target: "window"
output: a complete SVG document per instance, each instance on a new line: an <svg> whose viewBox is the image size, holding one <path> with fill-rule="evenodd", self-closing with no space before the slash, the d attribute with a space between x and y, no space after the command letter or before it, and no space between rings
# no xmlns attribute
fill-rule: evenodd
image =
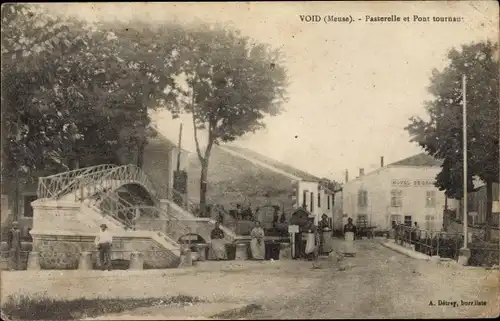
<svg viewBox="0 0 500 321"><path fill-rule="evenodd" d="M391 226L395 224L401 224L402 222L402 216L400 215L391 215L390 220L391 218Z"/></svg>
<svg viewBox="0 0 500 321"><path fill-rule="evenodd" d="M37 196L35 195L24 195L24 199L23 206L24 204L23 212L22 212L24 217L31 218L33 217L33 209L31 205L31 202L35 201L37 198Z"/></svg>
<svg viewBox="0 0 500 321"><path fill-rule="evenodd" d="M330 204L330 197L332 196L328 195L327 196L327 208L329 211L331 207Z"/></svg>
<svg viewBox="0 0 500 321"><path fill-rule="evenodd" d="M359 214L357 217L357 226L360 227L367 227L368 225L367 215L363 214Z"/></svg>
<svg viewBox="0 0 500 321"><path fill-rule="evenodd" d="M303 192L302 206L305 208L307 208L307 192L306 190L304 191Z"/></svg>
<svg viewBox="0 0 500 321"><path fill-rule="evenodd" d="M436 192L434 191L427 191L426 194L426 207L429 208L434 208L436 205Z"/></svg>
<svg viewBox="0 0 500 321"><path fill-rule="evenodd" d="M366 190L360 190L358 193L358 207L362 208L366 208L367 207L368 199L368 195Z"/></svg>
<svg viewBox="0 0 500 321"><path fill-rule="evenodd" d="M402 205L402 190L391 190L391 207L401 207Z"/></svg>
<svg viewBox="0 0 500 321"><path fill-rule="evenodd" d="M322 193L318 192L318 198L317 196L318 202L318 208L322 207L321 206L321 194Z"/></svg>
<svg viewBox="0 0 500 321"><path fill-rule="evenodd" d="M310 194L310 212L313 212L314 208L314 194L312 191Z"/></svg>
<svg viewBox="0 0 500 321"><path fill-rule="evenodd" d="M432 215L426 215L425 218L425 229L429 231L432 231L434 228L434 216Z"/></svg>
<svg viewBox="0 0 500 321"><path fill-rule="evenodd" d="M410 226L411 228L412 224L412 216L404 216L404 223L406 226Z"/></svg>

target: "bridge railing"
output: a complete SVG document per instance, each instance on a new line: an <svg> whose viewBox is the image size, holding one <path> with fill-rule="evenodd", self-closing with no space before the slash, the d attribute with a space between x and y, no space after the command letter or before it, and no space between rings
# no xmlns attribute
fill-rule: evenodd
<svg viewBox="0 0 500 321"><path fill-rule="evenodd" d="M103 175L113 168L117 167L117 165L109 164L105 164L65 172L39 178L37 193L37 197L41 199L47 199L51 198L56 199L65 194L69 193L73 190L78 178L90 174L99 175Z"/></svg>
<svg viewBox="0 0 500 321"><path fill-rule="evenodd" d="M38 198L46 199L48 198L57 199L67 194L74 193L76 200L82 200L86 198L102 191L119 187L124 182L138 182L148 189L152 196L156 198L156 190L154 185L148 175L143 172L140 168L134 165L125 165L121 166L105 164L66 172L40 178L37 192Z"/></svg>

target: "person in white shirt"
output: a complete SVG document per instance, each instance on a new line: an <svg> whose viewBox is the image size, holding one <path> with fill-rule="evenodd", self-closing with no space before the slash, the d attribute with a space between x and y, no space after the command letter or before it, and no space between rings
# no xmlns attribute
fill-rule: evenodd
<svg viewBox="0 0 500 321"><path fill-rule="evenodd" d="M96 237L95 242L96 246L99 251L99 265L102 270L111 270L111 256L112 236L108 230L106 224L101 224L100 227L101 229L98 236Z"/></svg>

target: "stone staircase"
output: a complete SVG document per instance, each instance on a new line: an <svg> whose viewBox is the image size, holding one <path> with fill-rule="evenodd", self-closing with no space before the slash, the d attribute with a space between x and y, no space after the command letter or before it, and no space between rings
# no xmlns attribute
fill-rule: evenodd
<svg viewBox="0 0 500 321"><path fill-rule="evenodd" d="M134 165L119 166L113 165L99 165L40 178L38 189L38 200L32 203L34 210L34 218L32 234L34 242L34 251L39 252L42 268L72 268L78 261L78 252L94 250L93 241L100 225L105 222L114 236L113 253L125 253L140 252L144 254L145 264L155 267L174 267L179 262L181 249L177 241L180 236L191 233L189 227L160 207L134 205L119 197L114 191L119 188L128 184L135 184L143 187L156 204L160 204L156 197L156 191L149 177Z"/></svg>
<svg viewBox="0 0 500 321"><path fill-rule="evenodd" d="M214 228L216 220L212 218L198 218L189 210L195 207L195 202L184 197L181 207L171 199L158 199L157 191L162 190L163 186L157 187L145 172L133 165L120 166L105 164L61 173L39 179L38 192L38 200L32 203L34 210L33 228L31 232L34 242L33 251L39 252L42 268L74 268L78 263L78 252L94 250L93 242L100 224L105 223L114 236L113 252L125 257L134 251L144 253L145 265L153 267L173 267L178 265L181 252L180 237L189 234L198 234L208 243L210 239L210 231ZM129 184L141 186L148 194L153 205L133 204L118 195L117 190ZM239 239L232 228L221 226L229 243ZM232 217L224 210L225 222L231 222Z"/></svg>

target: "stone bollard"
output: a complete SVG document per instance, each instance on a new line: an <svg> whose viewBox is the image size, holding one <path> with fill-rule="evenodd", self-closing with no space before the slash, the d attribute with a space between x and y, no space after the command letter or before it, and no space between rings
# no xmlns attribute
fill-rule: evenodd
<svg viewBox="0 0 500 321"><path fill-rule="evenodd" d="M179 268L185 267L189 267L193 266L191 251L192 250L187 249L182 252L181 251L180 260Z"/></svg>
<svg viewBox="0 0 500 321"><path fill-rule="evenodd" d="M39 254L39 252L29 252L28 256L27 269L28 270L41 270Z"/></svg>
<svg viewBox="0 0 500 321"><path fill-rule="evenodd" d="M247 260L248 258L247 244L243 243L237 243L236 246L235 260L239 261L243 260Z"/></svg>
<svg viewBox="0 0 500 321"><path fill-rule="evenodd" d="M144 262L143 255L141 252L132 252L130 255L130 261L129 270L143 270L144 266Z"/></svg>
<svg viewBox="0 0 500 321"><path fill-rule="evenodd" d="M280 246L280 250L279 259L282 260L286 259L290 259L292 258L291 247L290 243L281 243Z"/></svg>
<svg viewBox="0 0 500 321"><path fill-rule="evenodd" d="M80 255L78 267L78 270L92 270L92 259L91 261L92 253L90 252L81 252Z"/></svg>
<svg viewBox="0 0 500 321"><path fill-rule="evenodd" d="M467 248L463 248L459 250L458 263L459 265L463 266L467 266L468 264L468 262L471 256L471 250Z"/></svg>
<svg viewBox="0 0 500 321"><path fill-rule="evenodd" d="M440 256L434 255L436 256L432 256L430 260L432 263L436 264L440 264L441 259Z"/></svg>
<svg viewBox="0 0 500 321"><path fill-rule="evenodd" d="M205 261L207 258L207 252L208 244L196 244L195 246L196 250L198 253L198 261Z"/></svg>

